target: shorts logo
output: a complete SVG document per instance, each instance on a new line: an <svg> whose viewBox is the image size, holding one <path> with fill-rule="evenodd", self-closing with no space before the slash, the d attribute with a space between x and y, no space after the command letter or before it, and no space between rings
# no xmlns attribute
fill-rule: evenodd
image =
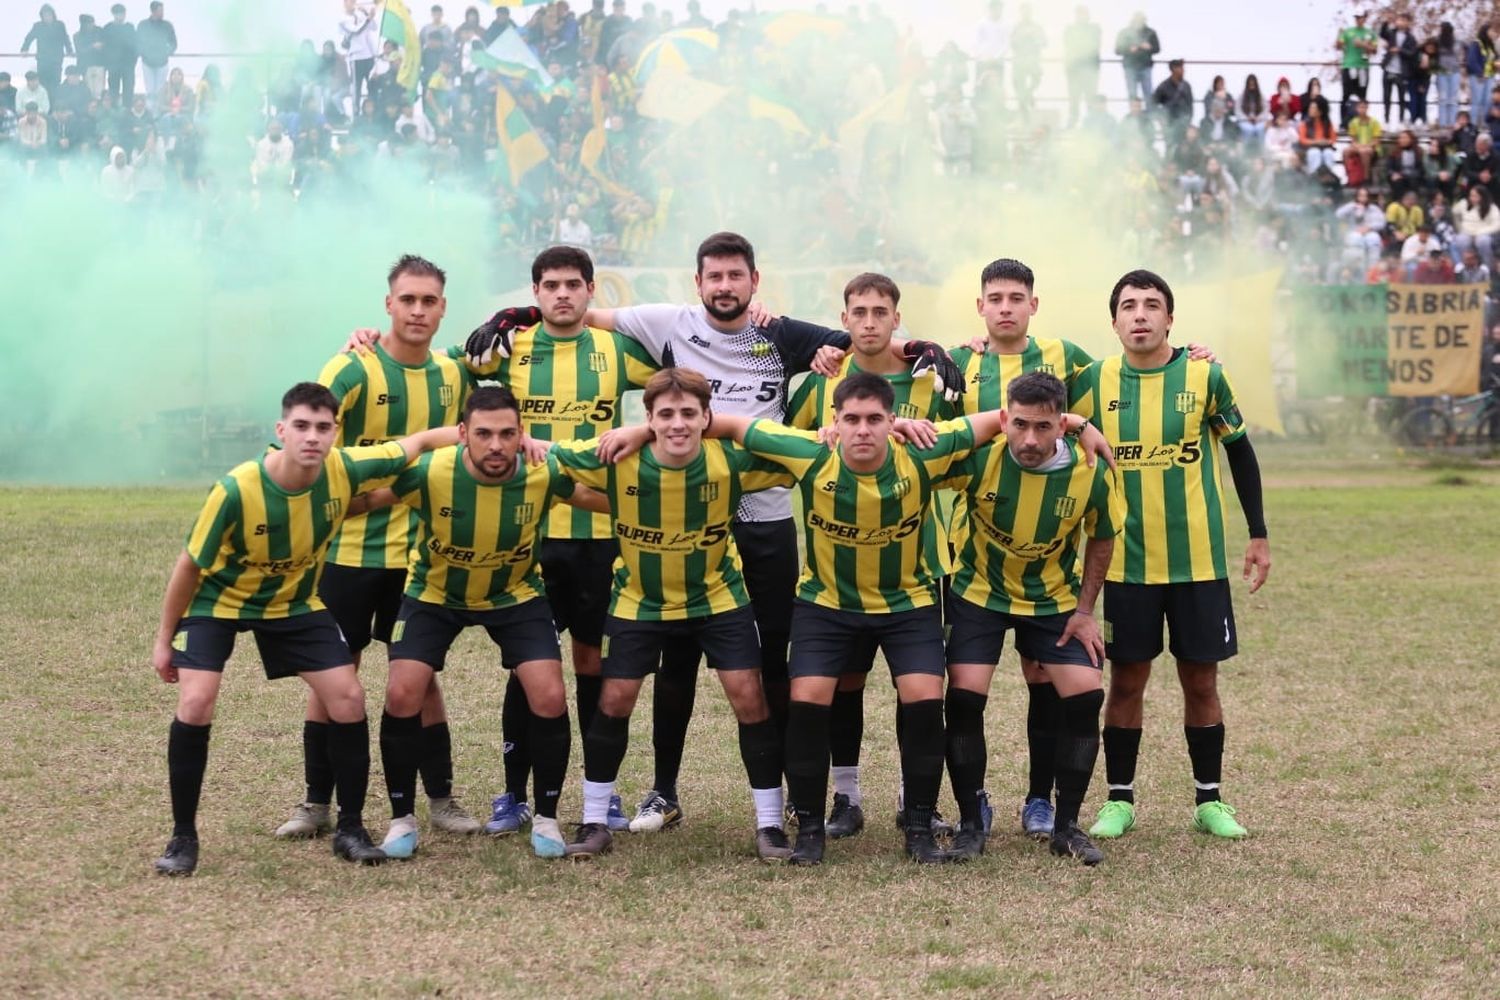
<svg viewBox="0 0 1500 1000"><path fill-rule="evenodd" d="M391 638L392 643L399 642L403 638L404 630L406 624L406 620L397 620L392 627Z"/></svg>
<svg viewBox="0 0 1500 1000"><path fill-rule="evenodd" d="M1055 516L1062 519L1066 519L1072 517L1076 509L1076 498L1069 496L1064 496L1057 499L1054 509Z"/></svg>
<svg viewBox="0 0 1500 1000"><path fill-rule="evenodd" d="M446 407L453 404L455 397L455 393L453 387L445 384L439 387L439 400L441 405Z"/></svg>
<svg viewBox="0 0 1500 1000"><path fill-rule="evenodd" d="M751 346L751 354L755 357L767 357L771 352L771 345L766 342L757 342Z"/></svg>
<svg viewBox="0 0 1500 1000"><path fill-rule="evenodd" d="M1176 394L1175 399L1175 406L1176 412L1186 414L1194 412L1197 407L1197 393L1193 391L1184 391Z"/></svg>
<svg viewBox="0 0 1500 1000"><path fill-rule="evenodd" d="M175 632L171 645L172 648L180 652L185 652L188 644L188 634L186 630Z"/></svg>
<svg viewBox="0 0 1500 1000"><path fill-rule="evenodd" d="M334 521L341 517L343 510L343 503L341 499L333 499L324 502L323 507L324 518L329 521Z"/></svg>
<svg viewBox="0 0 1500 1000"><path fill-rule="evenodd" d="M1105 619L1101 621L1101 629L1102 637L1107 644L1113 642L1113 626L1111 620Z"/></svg>
<svg viewBox="0 0 1500 1000"><path fill-rule="evenodd" d="M608 371L608 359L606 354L602 352L592 352L588 355L587 366L589 371L595 373L602 373Z"/></svg>
<svg viewBox="0 0 1500 1000"><path fill-rule="evenodd" d="M610 636L606 634L601 638L601 657L605 657L609 655L610 647Z"/></svg>
<svg viewBox="0 0 1500 1000"><path fill-rule="evenodd" d="M715 483L711 483L700 486L698 493L699 501L703 503L707 503L712 502L718 499L720 490L719 484Z"/></svg>
<svg viewBox="0 0 1500 1000"><path fill-rule="evenodd" d="M526 502L517 505L514 510L513 521L515 524L522 525L529 523L533 520L535 513L535 504Z"/></svg>
<svg viewBox="0 0 1500 1000"><path fill-rule="evenodd" d="M892 497L896 499L901 499L908 495L911 491L912 485L909 477L902 477L893 484L892 491Z"/></svg>
<svg viewBox="0 0 1500 1000"><path fill-rule="evenodd" d="M919 414L917 407L909 402L898 404L895 409L895 416L899 418L908 419L916 419Z"/></svg>

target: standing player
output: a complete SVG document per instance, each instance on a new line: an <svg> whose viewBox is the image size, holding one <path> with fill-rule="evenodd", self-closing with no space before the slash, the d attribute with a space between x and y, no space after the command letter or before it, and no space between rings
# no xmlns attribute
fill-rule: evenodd
<svg viewBox="0 0 1500 1000"><path fill-rule="evenodd" d="M369 446L429 428L456 424L469 382L462 363L430 347L445 312L445 273L422 257L405 255L391 268L385 302L391 325L367 353L337 355L325 365L317 380L330 388L339 402L339 447ZM349 643L356 667L372 638L389 644L406 577L408 553L417 521L408 507L394 506L347 519L331 543L319 593ZM421 725L421 773L431 802L430 817L434 827L458 834L474 834L480 827L452 795L451 737L441 693L435 680L424 696ZM276 831L278 837L310 837L328 830L333 781L328 760L328 715L315 690L310 692L303 732L306 799Z"/></svg>
<svg viewBox="0 0 1500 1000"><path fill-rule="evenodd" d="M389 492L414 511L422 524L394 633L380 742L393 819L382 847L388 857L410 857L418 844L413 802L422 747L420 706L455 637L467 626L482 625L501 650L501 663L522 685L531 709L530 743L536 777L536 813L530 836L538 857L562 857L564 844L555 815L571 749L558 638L537 566L541 528L554 501L583 502L552 460L526 467L518 459L522 438L518 401L508 389L486 385L469 396L459 428L460 445L430 453L399 475ZM595 510L606 510L602 497L593 496Z"/></svg>
<svg viewBox="0 0 1500 1000"><path fill-rule="evenodd" d="M921 525L927 513L933 485L976 446L999 432L1000 414L981 414L940 425L931 448L892 444L894 390L883 377L863 372L849 375L834 393L838 445L821 444L818 435L740 416L715 415L711 433L741 439L753 453L781 464L796 477L804 509L806 557L794 607L790 662L791 691L786 740L786 774L800 829L791 862L816 865L823 857L829 757L829 706L853 645L873 640L884 654L894 679L904 720L901 753L906 814L905 851L919 863L939 863L948 859L934 841L931 823L942 775L944 753L942 623L937 585L921 554Z"/></svg>
<svg viewBox="0 0 1500 1000"><path fill-rule="evenodd" d="M958 464L944 484L964 490L971 529L961 552L947 605L947 756L950 779L961 810L961 824L950 851L953 860L968 860L982 855L986 837L978 800L986 764L983 712L1007 629L1014 629L1016 648L1041 670L1060 695L1060 718L1051 752L1059 795L1050 850L1095 865L1103 858L1076 823L1098 751L1104 644L1093 612L1124 517L1123 501L1113 472L1102 463L1092 468L1082 446L1062 438L1068 390L1057 376L1035 370L1013 380L1007 388L1003 436ZM1079 536L1086 534L1082 581L1077 570Z"/></svg>
<svg viewBox="0 0 1500 1000"><path fill-rule="evenodd" d="M223 670L239 632L253 633L268 679L299 675L327 709L329 765L340 803L333 852L346 860L375 864L386 858L371 842L361 820L369 773L369 738L362 691L346 641L316 593L326 547L355 503L355 493L373 480L393 477L422 450L452 442L455 433L438 429L374 447L333 450L339 402L324 386L302 382L285 393L276 433L283 447L233 469L212 488L169 578L151 661L162 681L179 685L178 703L167 744L174 832L155 868L165 875L190 875L196 868L199 849L195 818L206 765L210 728Z"/></svg>
<svg viewBox="0 0 1500 1000"><path fill-rule="evenodd" d="M1095 362L1073 385L1074 409L1092 420L1114 447L1128 509L1121 545L1117 543L1104 591L1104 633L1111 669L1103 736L1109 797L1089 833L1107 839L1121 836L1135 826L1134 781L1143 717L1143 696L1153 659L1163 651L1162 621L1166 622L1184 696L1185 732L1196 789L1195 828L1218 837L1239 838L1247 834L1219 793L1225 732L1217 685L1217 663L1236 654L1217 444L1222 441L1251 536L1242 568L1252 594L1267 580L1270 563L1258 465L1226 374L1216 363L1195 360L1169 343L1174 301L1167 282L1148 270L1127 272L1113 288L1108 305L1124 354Z"/></svg>
<svg viewBox="0 0 1500 1000"><path fill-rule="evenodd" d="M954 417L954 407L930 378L918 379L911 375L911 363L891 353L890 345L900 321L898 285L884 274L866 273L849 280L844 289L845 310L841 319L852 343L835 377L809 374L794 393L789 406L788 425L806 431L834 425L833 394L848 375L862 371L880 375L893 386L896 417L940 421ZM830 710L831 769L834 792L832 808L825 825L826 835L833 840L854 835L864 828L859 766L863 731L863 698L866 680L874 662L876 647L868 642L851 651L847 668L840 678ZM946 576L948 538L936 500L922 526L924 557L934 578ZM947 826L934 810L935 830ZM899 742L902 716L898 709L897 732ZM906 828L898 809L898 827Z"/></svg>
<svg viewBox="0 0 1500 1000"><path fill-rule="evenodd" d="M709 668L716 670L739 723L739 743L756 813L756 850L762 860L785 860L791 851L782 827L781 750L761 685L757 626L730 526L743 493L792 483L791 477L776 464L757 459L737 445L701 439L710 419L711 388L702 374L669 367L652 376L644 391L649 444L610 465L585 441L560 446L551 451L568 475L607 494L621 551L606 625L607 647L600 707L585 738L584 818L577 839L566 848L570 857L589 858L611 850L607 810L628 741L629 720L644 680L670 645L689 644L706 652Z"/></svg>

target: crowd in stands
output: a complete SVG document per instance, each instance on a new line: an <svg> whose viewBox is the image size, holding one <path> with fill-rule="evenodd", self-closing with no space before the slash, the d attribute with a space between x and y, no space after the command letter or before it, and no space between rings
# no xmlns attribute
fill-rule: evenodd
<svg viewBox="0 0 1500 1000"><path fill-rule="evenodd" d="M118 3L103 26L84 13L70 34L49 3L22 44L37 60L20 87L0 73L0 149L22 160L31 174L76 172L95 177L105 197L149 206L194 193L240 190L297 200L347 194L380 161L400 162L432 184L472 190L491 204L499 246L520 249L555 240L587 246L606 264L682 259L667 233L698 233L679 213L709 203L723 219L746 211L826 220L829 244L851 259L883 247L880 191L890 169L848 170L847 128L905 87L910 102L858 142L885 140L931 175L1034 179L1039 158L1066 154L1091 135L1127 197L1110 208L1142 259L1190 270L1234 246L1286 254L1295 278L1306 281L1492 282L1500 233L1500 90L1490 25L1467 37L1445 22L1419 33L1404 15L1373 24L1362 14L1337 36L1340 94L1324 93L1320 77L1264 87L1252 72L1237 86L1220 75L1196 91L1184 59L1171 58L1160 78L1162 44L1145 15L1136 14L1108 39L1083 8L1062 35L1067 107L1038 107L1043 54L1051 43L1024 3L1014 15L995 2L966 48L951 43L931 57L876 4L789 21L733 11L715 24L690 0L678 11L635 0L597 0L579 12L563 0L512 9L469 6L454 23L443 8L413 6L410 40L381 5L344 0L344 13L320 47L309 41L267 79L259 67L240 66L229 84L213 64L191 81L173 61L179 42L160 2L137 24ZM650 111L650 76L669 61L728 95L692 122ZM1106 51L1123 71L1129 105L1118 118L1098 90ZM518 72L492 55L526 51L545 72ZM513 98L518 113L497 121L497 87ZM228 161L204 155L210 140L242 151ZM508 143L532 142L540 157L517 157ZM1379 113L1369 97L1373 74L1380 76Z"/></svg>

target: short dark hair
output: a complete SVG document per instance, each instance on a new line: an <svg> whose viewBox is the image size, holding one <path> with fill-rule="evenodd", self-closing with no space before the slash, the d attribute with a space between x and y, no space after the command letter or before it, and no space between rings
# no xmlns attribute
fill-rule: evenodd
<svg viewBox="0 0 1500 1000"><path fill-rule="evenodd" d="M594 279L594 266L591 256L585 251L577 247L569 246L552 246L544 250L534 258L531 268L532 284L539 284L543 274L546 270L574 269L578 270L586 283L592 283Z"/></svg>
<svg viewBox="0 0 1500 1000"><path fill-rule="evenodd" d="M893 412L895 405L894 390L889 381L881 376L867 372L853 372L843 379L835 389L833 396L833 403L835 411L841 410L848 401L862 399L876 399L887 412Z"/></svg>
<svg viewBox="0 0 1500 1000"><path fill-rule="evenodd" d="M290 388L282 397L282 417L286 417L295 406L302 405L307 406L315 410L325 409L337 417L340 403L329 388L317 382L299 382Z"/></svg>
<svg viewBox="0 0 1500 1000"><path fill-rule="evenodd" d="M1025 373L1013 379L1006 388L1006 398L1009 405L1043 406L1060 413L1067 409L1067 390L1063 382L1055 375L1044 371L1037 370Z"/></svg>
<svg viewBox="0 0 1500 1000"><path fill-rule="evenodd" d="M1115 318L1121 291L1127 287L1154 289L1162 293L1165 300L1166 309L1169 316L1174 313L1174 299L1172 291L1166 281L1154 272L1143 269L1136 269L1126 273L1116 282L1110 294L1109 307L1111 318Z"/></svg>
<svg viewBox="0 0 1500 1000"><path fill-rule="evenodd" d="M705 411L710 410L712 398L712 388L706 378L700 373L691 369L675 367L667 367L656 372L648 380L644 387L643 398L644 407L648 413L653 411L655 401L663 395L674 392L679 392L696 398Z"/></svg>
<svg viewBox="0 0 1500 1000"><path fill-rule="evenodd" d="M1026 264L1011 258L1001 258L988 263L981 272L981 291L991 282L1003 280L1015 281L1024 285L1029 292L1034 289L1034 272Z"/></svg>
<svg viewBox="0 0 1500 1000"><path fill-rule="evenodd" d="M405 254L393 265L388 274L388 286L393 286L396 280L403 275L408 274L421 277L435 277L445 289L446 283L446 273L430 261L418 255Z"/></svg>
<svg viewBox="0 0 1500 1000"><path fill-rule="evenodd" d="M1184 60L1180 58L1169 60L1168 64L1169 70L1179 68L1184 66Z"/></svg>
<svg viewBox="0 0 1500 1000"><path fill-rule="evenodd" d="M900 305L900 290L894 280L883 274L872 272L864 272L851 279L846 285L843 291L843 296L846 307L852 294L875 292L891 299L894 305Z"/></svg>
<svg viewBox="0 0 1500 1000"><path fill-rule="evenodd" d="M480 387L471 392L465 402L462 414L462 422L468 423L475 411L494 411L508 409L515 411L519 420L520 411L519 402L511 390L502 386L490 385Z"/></svg>
<svg viewBox="0 0 1500 1000"><path fill-rule="evenodd" d="M714 233L702 241L697 250L696 256L697 274L702 274L704 260L709 257L725 258L739 256L745 259L748 269L754 273L756 269L753 246L745 237L739 234L725 231Z"/></svg>

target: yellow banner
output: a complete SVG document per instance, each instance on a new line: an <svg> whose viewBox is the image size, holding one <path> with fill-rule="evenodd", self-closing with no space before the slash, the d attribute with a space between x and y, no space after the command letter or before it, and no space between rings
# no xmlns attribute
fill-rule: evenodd
<svg viewBox="0 0 1500 1000"><path fill-rule="evenodd" d="M1484 338L1484 301L1482 285L1419 285L1391 284L1387 290L1388 354L1384 366L1389 395L1406 397L1477 393L1479 387L1481 348Z"/></svg>

